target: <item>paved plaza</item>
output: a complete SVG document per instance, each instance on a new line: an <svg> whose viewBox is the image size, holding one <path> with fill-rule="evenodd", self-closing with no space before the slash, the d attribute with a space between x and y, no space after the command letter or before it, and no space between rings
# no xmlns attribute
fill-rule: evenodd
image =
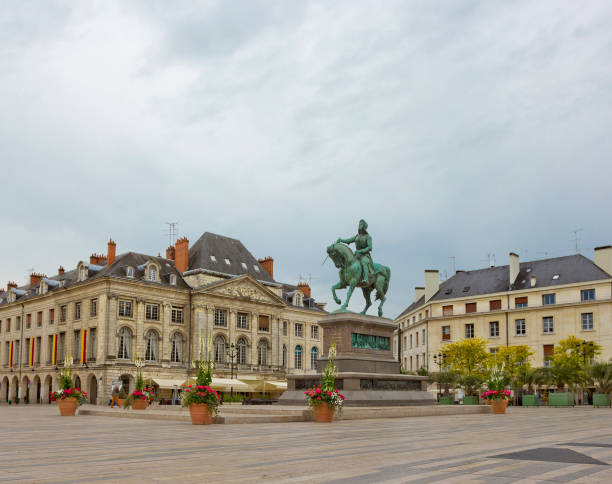
<svg viewBox="0 0 612 484"><path fill-rule="evenodd" d="M60 483L83 482L298 482L344 483L513 482L612 482L612 410L586 408L564 409L540 408L531 409L513 408L505 415L484 414L455 416L336 421L332 424L305 422L267 424L194 426L184 422L86 416L59 418L56 406L5 406L0 406L0 420L3 437L0 446L0 481Z"/></svg>

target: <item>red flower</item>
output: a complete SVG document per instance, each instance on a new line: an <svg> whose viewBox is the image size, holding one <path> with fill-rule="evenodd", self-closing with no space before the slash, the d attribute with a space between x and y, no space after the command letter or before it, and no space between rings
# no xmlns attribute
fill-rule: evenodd
<svg viewBox="0 0 612 484"><path fill-rule="evenodd" d="M317 400L321 400L321 397L317 397Z"/></svg>

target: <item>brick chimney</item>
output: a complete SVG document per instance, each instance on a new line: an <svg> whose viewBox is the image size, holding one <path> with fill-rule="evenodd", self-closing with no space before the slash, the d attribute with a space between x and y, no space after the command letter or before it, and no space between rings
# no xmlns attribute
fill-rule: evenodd
<svg viewBox="0 0 612 484"><path fill-rule="evenodd" d="M107 258L107 265L111 265L115 260L116 256L116 243L110 238L108 243Z"/></svg>
<svg viewBox="0 0 612 484"><path fill-rule="evenodd" d="M65 270L63 266L60 265L58 269L58 275L60 275L64 274Z"/></svg>
<svg viewBox="0 0 612 484"><path fill-rule="evenodd" d="M90 256L90 264L99 265L103 265L105 264L107 260L107 256L102 254L95 254L95 253Z"/></svg>
<svg viewBox="0 0 612 484"><path fill-rule="evenodd" d="M175 260L176 254L175 247L173 246L169 246L166 250L166 259L171 260Z"/></svg>
<svg viewBox="0 0 612 484"><path fill-rule="evenodd" d="M274 261L272 257L267 257L263 259L259 259L258 261L262 266L270 275L273 279L273 269Z"/></svg>
<svg viewBox="0 0 612 484"><path fill-rule="evenodd" d="M177 240L175 246L175 266L178 271L182 273L186 271L188 266L189 252L189 243L188 238L184 237Z"/></svg>
<svg viewBox="0 0 612 484"><path fill-rule="evenodd" d="M13 288L17 289L18 285L17 283L13 281L9 281L7 285L7 292L11 292L9 291Z"/></svg>
<svg viewBox="0 0 612 484"><path fill-rule="evenodd" d="M307 298L311 298L311 289L308 283L304 282L300 282L297 287L304 293Z"/></svg>
<svg viewBox="0 0 612 484"><path fill-rule="evenodd" d="M30 285L31 287L38 283L42 278L46 277L46 275L39 273L31 273L30 276Z"/></svg>

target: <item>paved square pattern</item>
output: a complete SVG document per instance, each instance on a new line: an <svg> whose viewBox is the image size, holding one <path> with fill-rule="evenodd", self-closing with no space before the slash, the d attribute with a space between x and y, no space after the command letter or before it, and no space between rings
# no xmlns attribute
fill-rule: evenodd
<svg viewBox="0 0 612 484"><path fill-rule="evenodd" d="M184 422L84 416L60 418L56 406L5 406L0 406L1 441L0 446L0 482L33 482L56 483L89 482L215 482L416 483L457 483L612 482L612 409L564 408L511 408L506 415L487 414L454 416L338 421L331 424L308 422L267 424L194 426Z"/></svg>

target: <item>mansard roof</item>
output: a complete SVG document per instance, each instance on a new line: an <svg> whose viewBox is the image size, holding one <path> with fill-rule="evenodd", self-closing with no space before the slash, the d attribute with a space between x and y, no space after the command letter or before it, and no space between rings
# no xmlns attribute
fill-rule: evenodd
<svg viewBox="0 0 612 484"><path fill-rule="evenodd" d="M536 290L569 284L611 279L612 275L605 272L592 261L580 254L574 255L523 262L519 263L519 273L514 284L510 288L509 271L509 265L462 272L458 272L453 276L440 284L439 289L429 301L438 301L512 291L531 289ZM420 300L407 307L398 317L401 317L424 304L424 296ZM531 286L531 276L535 276L536 282L535 286Z"/></svg>
<svg viewBox="0 0 612 484"><path fill-rule="evenodd" d="M206 232L189 248L189 260L187 272L199 269L232 276L242 275L247 273L257 280L265 282L275 282L273 278L261 265L242 243L240 240L216 234Z"/></svg>

